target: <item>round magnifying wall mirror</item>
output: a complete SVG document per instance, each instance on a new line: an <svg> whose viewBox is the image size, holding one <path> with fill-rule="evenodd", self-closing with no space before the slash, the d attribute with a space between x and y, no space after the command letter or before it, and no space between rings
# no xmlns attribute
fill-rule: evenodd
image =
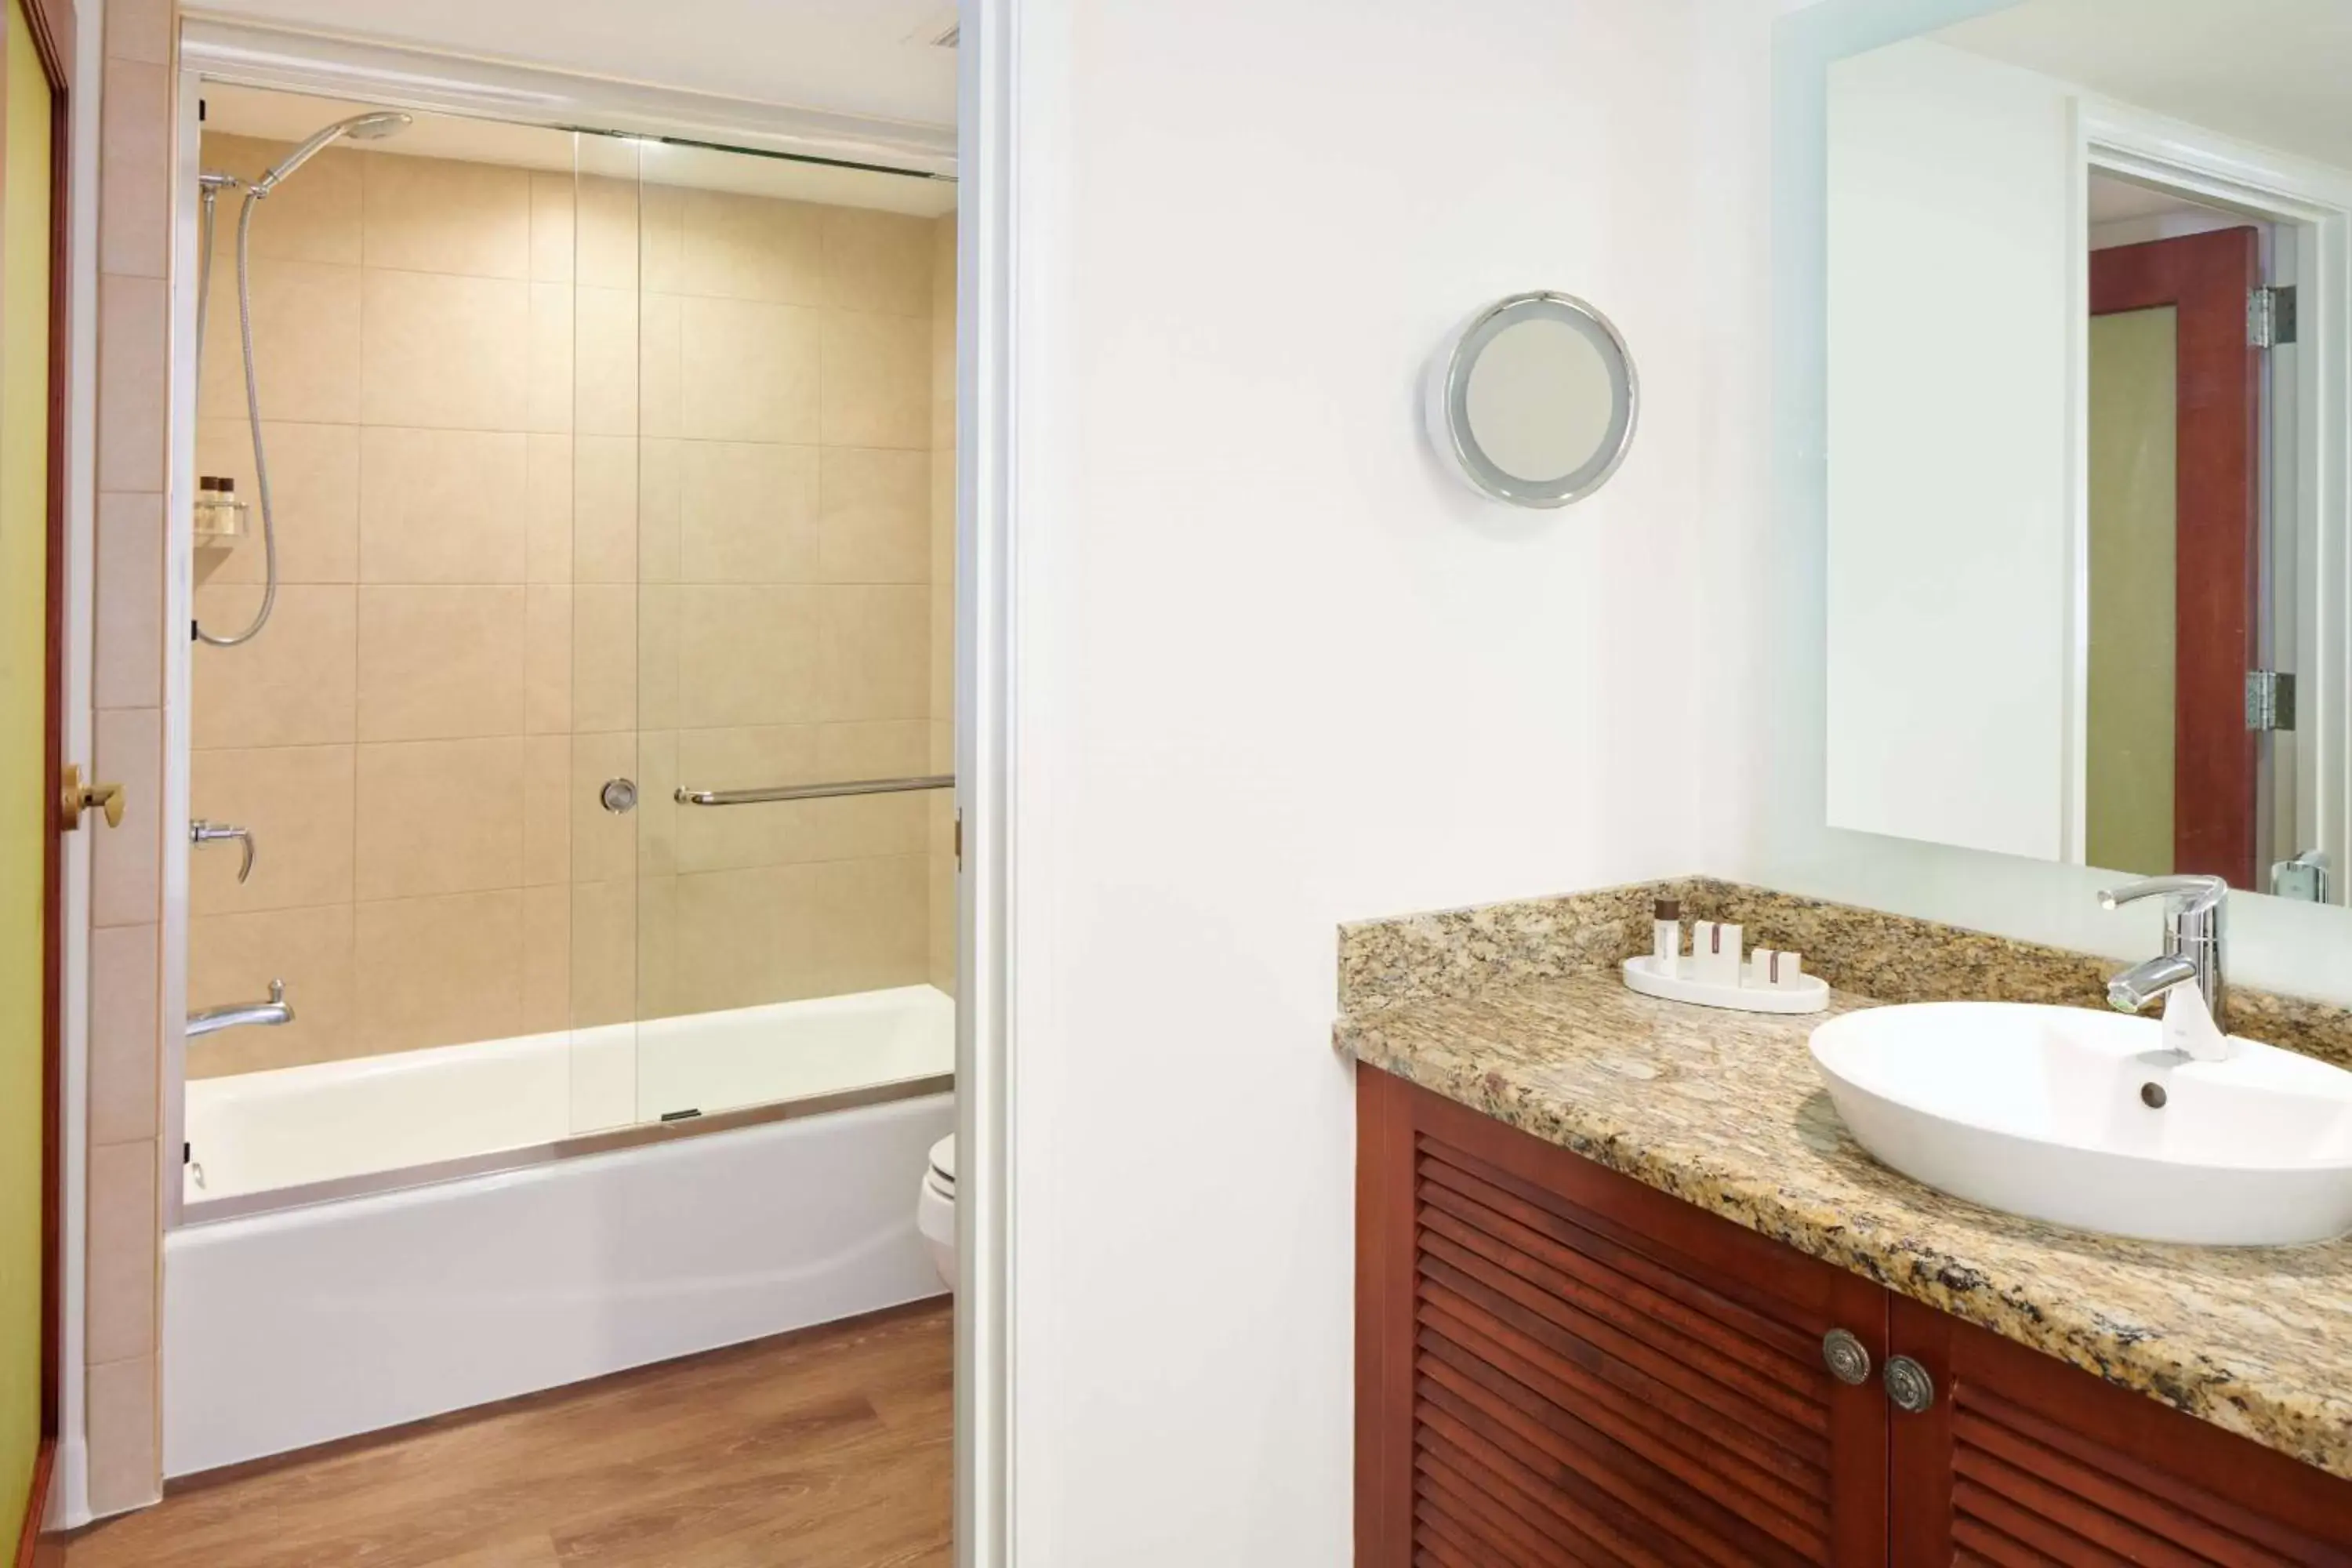
<svg viewBox="0 0 2352 1568"><path fill-rule="evenodd" d="M1546 290L1512 295L1475 312L1446 341L1429 374L1425 409L1432 440L1450 469L1483 495L1525 508L1556 508L1587 497L1607 480L1625 457L1635 426L1639 393L1632 356L1613 325L1593 307L1570 295Z"/></svg>

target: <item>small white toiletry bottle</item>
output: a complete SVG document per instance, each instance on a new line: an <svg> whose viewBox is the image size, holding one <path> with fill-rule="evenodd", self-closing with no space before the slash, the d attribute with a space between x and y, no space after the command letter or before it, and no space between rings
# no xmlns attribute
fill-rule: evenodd
<svg viewBox="0 0 2352 1568"><path fill-rule="evenodd" d="M1652 958L1664 973L1673 974L1678 971L1682 947L1681 907L1678 900L1660 898L1654 903Z"/></svg>
<svg viewBox="0 0 2352 1568"><path fill-rule="evenodd" d="M1761 987L1772 985L1779 955L1772 950L1759 946L1751 951L1747 968L1742 978L1743 985Z"/></svg>
<svg viewBox="0 0 2352 1568"><path fill-rule="evenodd" d="M1716 984L1737 985L1740 978L1742 927L1731 922L1700 921L1694 927L1692 977Z"/></svg>
<svg viewBox="0 0 2352 1568"><path fill-rule="evenodd" d="M1803 976L1801 953L1781 950L1774 953L1770 982L1775 987L1789 988L1796 986Z"/></svg>
<svg viewBox="0 0 2352 1568"><path fill-rule="evenodd" d="M1744 953L1742 942L1743 927L1736 923L1724 921L1717 924L1710 954L1712 965L1708 978L1721 985L1737 986L1740 982Z"/></svg>

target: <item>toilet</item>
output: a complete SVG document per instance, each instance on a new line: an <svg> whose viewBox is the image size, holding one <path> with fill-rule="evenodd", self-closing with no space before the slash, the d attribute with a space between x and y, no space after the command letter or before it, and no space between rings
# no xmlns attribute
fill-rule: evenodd
<svg viewBox="0 0 2352 1568"><path fill-rule="evenodd" d="M929 1152L929 1164L919 1191L916 1220L940 1276L951 1290L957 1279L954 1157L955 1141L952 1133L935 1143Z"/></svg>

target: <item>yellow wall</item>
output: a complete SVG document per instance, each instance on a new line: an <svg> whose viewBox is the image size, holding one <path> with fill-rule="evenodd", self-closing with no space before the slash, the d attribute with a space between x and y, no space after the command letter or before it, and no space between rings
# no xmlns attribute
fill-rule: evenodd
<svg viewBox="0 0 2352 1568"><path fill-rule="evenodd" d="M2165 308L2098 316L2091 321L2089 437L2089 635L2086 720L2086 856L2095 867L2150 876L2173 870L2176 464L2176 310Z"/></svg>
<svg viewBox="0 0 2352 1568"><path fill-rule="evenodd" d="M50 92L18 0L10 0L6 26L5 193L0 191L0 1548L12 1548L26 1509L40 1425L41 1342L42 1105L43 848L47 830L45 730Z"/></svg>

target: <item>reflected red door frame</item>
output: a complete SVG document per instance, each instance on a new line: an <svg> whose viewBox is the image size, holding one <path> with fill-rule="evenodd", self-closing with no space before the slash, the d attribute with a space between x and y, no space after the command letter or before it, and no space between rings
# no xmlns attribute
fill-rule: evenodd
<svg viewBox="0 0 2352 1568"><path fill-rule="evenodd" d="M2261 351L2248 344L2248 297L2261 278L2257 230L2241 227L2092 252L2089 306L2093 316L2168 306L2177 310L2176 594L2174 870L2222 876L2236 889L2254 889L2256 736L2244 723L2244 685L2258 656L2255 598L2258 589L2258 420Z"/></svg>

